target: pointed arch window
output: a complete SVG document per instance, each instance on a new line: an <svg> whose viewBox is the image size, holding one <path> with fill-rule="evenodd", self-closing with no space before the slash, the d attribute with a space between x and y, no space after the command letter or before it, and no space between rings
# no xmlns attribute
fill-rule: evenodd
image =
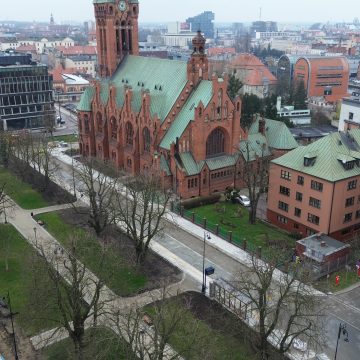
<svg viewBox="0 0 360 360"><path fill-rule="evenodd" d="M134 132L132 124L129 122L126 123L126 129L125 127L126 133L126 145L133 146L133 142Z"/></svg>
<svg viewBox="0 0 360 360"><path fill-rule="evenodd" d="M143 130L143 136L144 152L150 153L151 139L150 132L148 128L146 126Z"/></svg>
<svg viewBox="0 0 360 360"><path fill-rule="evenodd" d="M219 128L213 130L208 137L206 144L206 155L207 157L211 157L223 154L225 153L225 136L224 131Z"/></svg>

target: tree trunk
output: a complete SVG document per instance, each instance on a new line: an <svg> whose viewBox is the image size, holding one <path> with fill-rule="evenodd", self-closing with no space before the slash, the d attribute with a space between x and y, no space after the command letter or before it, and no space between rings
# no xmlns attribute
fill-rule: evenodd
<svg viewBox="0 0 360 360"><path fill-rule="evenodd" d="M83 360L84 358L84 353L83 355L84 347L82 340L77 340L74 342L75 350L75 359L78 360Z"/></svg>
<svg viewBox="0 0 360 360"><path fill-rule="evenodd" d="M251 205L249 213L249 224L254 225L256 224L256 206Z"/></svg>

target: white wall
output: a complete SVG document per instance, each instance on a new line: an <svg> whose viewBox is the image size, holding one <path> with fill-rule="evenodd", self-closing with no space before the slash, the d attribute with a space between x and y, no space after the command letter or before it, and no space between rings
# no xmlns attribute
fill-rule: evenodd
<svg viewBox="0 0 360 360"><path fill-rule="evenodd" d="M344 100L341 107L340 117L339 122L339 126L338 130L343 131L347 129L345 122L345 120L349 120L351 121L359 124L360 126L360 101L359 103L355 102L353 104L348 102ZM354 114L353 115L353 119L351 120L349 118L350 113Z"/></svg>

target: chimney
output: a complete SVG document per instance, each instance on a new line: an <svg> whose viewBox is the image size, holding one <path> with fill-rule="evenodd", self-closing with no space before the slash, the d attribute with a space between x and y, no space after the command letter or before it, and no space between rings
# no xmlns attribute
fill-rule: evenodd
<svg viewBox="0 0 360 360"><path fill-rule="evenodd" d="M266 124L265 119L263 116L259 118L259 133L260 133L265 136L265 128Z"/></svg>
<svg viewBox="0 0 360 360"><path fill-rule="evenodd" d="M326 242L324 241L321 242L321 247L326 247Z"/></svg>

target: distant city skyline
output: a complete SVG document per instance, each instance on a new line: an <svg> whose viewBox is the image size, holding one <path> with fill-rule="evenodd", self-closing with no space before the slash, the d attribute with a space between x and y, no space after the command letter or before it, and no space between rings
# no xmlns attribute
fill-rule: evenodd
<svg viewBox="0 0 360 360"><path fill-rule="evenodd" d="M341 6L334 0L303 0L299 2L284 0L254 0L250 2L246 0L198 0L192 2L188 0L183 1L175 0L140 0L140 22L160 22L183 21L188 17L193 16L206 10L213 11L216 15L216 22L249 22L259 20L261 7L262 20L271 20L286 23L333 22L352 22L353 18L360 13L360 2L353 0L341 0ZM82 22L93 19L93 9L92 0L68 0L54 1L34 0L30 1L20 0L13 6L9 4L1 8L0 20L36 21L40 22L49 21L52 12L56 22L60 23L65 20L69 20Z"/></svg>

